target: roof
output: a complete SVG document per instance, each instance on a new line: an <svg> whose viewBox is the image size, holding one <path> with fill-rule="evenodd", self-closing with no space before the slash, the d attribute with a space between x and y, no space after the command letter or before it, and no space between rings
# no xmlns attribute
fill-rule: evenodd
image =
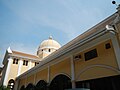
<svg viewBox="0 0 120 90"><path fill-rule="evenodd" d="M12 50L12 55L14 55L26 57L30 58L39 59L38 56L33 55L24 53L23 52L13 51Z"/></svg>
<svg viewBox="0 0 120 90"><path fill-rule="evenodd" d="M39 49L50 48L54 48L59 49L61 47L59 43L57 41L53 40L52 36L50 36L49 39L45 40L40 44Z"/></svg>

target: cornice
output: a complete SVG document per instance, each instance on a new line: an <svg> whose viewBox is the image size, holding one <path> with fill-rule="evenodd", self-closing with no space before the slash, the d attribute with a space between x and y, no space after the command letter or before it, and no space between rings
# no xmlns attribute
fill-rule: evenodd
<svg viewBox="0 0 120 90"><path fill-rule="evenodd" d="M40 61L40 59L36 59L27 57L16 55L10 55L10 57L15 58L17 58L23 60L34 61L35 62L36 61Z"/></svg>

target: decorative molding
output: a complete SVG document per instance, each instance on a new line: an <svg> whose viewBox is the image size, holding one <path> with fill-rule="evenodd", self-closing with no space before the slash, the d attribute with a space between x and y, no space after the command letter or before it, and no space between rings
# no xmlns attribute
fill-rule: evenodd
<svg viewBox="0 0 120 90"><path fill-rule="evenodd" d="M61 73L63 72L59 73L58 73L54 75L54 77L50 80L49 85L50 85L53 79L59 75L64 75L70 78L70 79L73 78L69 75L65 73Z"/></svg>
<svg viewBox="0 0 120 90"><path fill-rule="evenodd" d="M78 79L81 74L90 69L96 67L100 67L109 69L116 72L116 73L120 74L120 70L117 69L111 66L100 64L95 64L97 65L92 65L88 66L81 70L77 76L76 77L76 81Z"/></svg>

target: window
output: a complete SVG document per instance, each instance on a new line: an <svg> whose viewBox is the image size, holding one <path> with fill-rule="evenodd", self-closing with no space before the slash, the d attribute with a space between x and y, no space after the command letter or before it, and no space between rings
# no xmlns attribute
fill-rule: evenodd
<svg viewBox="0 0 120 90"><path fill-rule="evenodd" d="M51 51L49 48L49 53Z"/></svg>
<svg viewBox="0 0 120 90"><path fill-rule="evenodd" d="M18 60L20 60L15 58L13 60L13 64L18 64Z"/></svg>
<svg viewBox="0 0 120 90"><path fill-rule="evenodd" d="M35 62L35 66L39 64L39 62Z"/></svg>
<svg viewBox="0 0 120 90"><path fill-rule="evenodd" d="M111 47L110 43L106 43L108 44L105 44L105 48L107 49L111 48Z"/></svg>
<svg viewBox="0 0 120 90"><path fill-rule="evenodd" d="M28 66L28 61L24 60L23 63L23 65Z"/></svg>
<svg viewBox="0 0 120 90"><path fill-rule="evenodd" d="M98 56L97 54L97 50L96 49L92 49L94 50L89 51L84 54L85 58L85 61L92 59Z"/></svg>

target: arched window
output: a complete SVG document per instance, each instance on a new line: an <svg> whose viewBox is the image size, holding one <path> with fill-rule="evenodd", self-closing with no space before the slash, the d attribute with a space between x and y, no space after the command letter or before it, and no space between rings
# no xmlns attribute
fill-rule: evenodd
<svg viewBox="0 0 120 90"><path fill-rule="evenodd" d="M25 86L23 86L25 85L21 86L20 90L25 90Z"/></svg>
<svg viewBox="0 0 120 90"><path fill-rule="evenodd" d="M15 82L13 79L10 79L8 83L8 88L10 88L10 90L13 90Z"/></svg>
<svg viewBox="0 0 120 90"><path fill-rule="evenodd" d="M61 75L56 76L52 81L49 87L49 90L60 90L71 89L72 88L71 79L65 75L59 74Z"/></svg>
<svg viewBox="0 0 120 90"><path fill-rule="evenodd" d="M47 84L44 80L40 80L37 84L35 88L35 90L47 90Z"/></svg>
<svg viewBox="0 0 120 90"><path fill-rule="evenodd" d="M35 86L31 83L29 83L26 88L25 90L35 90Z"/></svg>

